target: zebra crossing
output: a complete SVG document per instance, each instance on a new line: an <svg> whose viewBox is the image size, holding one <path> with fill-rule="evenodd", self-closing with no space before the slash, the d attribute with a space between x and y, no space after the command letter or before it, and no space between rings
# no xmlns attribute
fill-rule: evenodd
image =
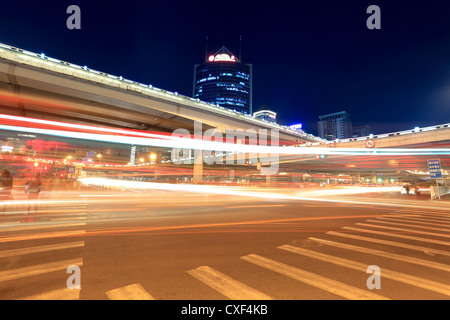
<svg viewBox="0 0 450 320"><path fill-rule="evenodd" d="M354 300L382 300L403 299L394 292L374 290L366 288L367 270L367 257L377 257L389 262L381 266L381 279L408 286L412 292L418 290L417 298L422 299L432 293L444 299L450 299L450 240L450 214L438 212L410 212L406 210L396 210L381 216L343 227L339 230L308 237L315 246L302 246L295 242L273 248L290 262L280 261L280 256L275 257L253 253L249 253L237 259L261 270L267 278L277 274L299 284L299 288L310 287L339 298ZM244 276L234 278L223 271L220 266L208 265L201 265L195 268L185 271L185 275L206 286L207 290L221 294L224 298L232 300L277 300L277 291L271 292L269 287L252 287ZM0 271L0 289L2 283L25 277L33 277L57 270L65 269L70 264L83 265L83 258L74 257L71 259L59 260L36 265ZM105 291L103 298L113 300L153 300L164 299L153 292L159 292L149 284L145 287L139 282ZM83 248L85 241L78 240L39 245L33 247L13 248L0 251L0 260L45 252L57 252L69 249ZM72 290L62 287L20 297L17 299L48 299L53 300L80 299L80 290ZM83 233L83 223L71 220L67 225L71 230L38 232L39 239L45 239L56 233L67 233L60 239L65 239L69 232ZM321 268L311 271L303 266L310 264L312 266L318 263L328 266L341 267L346 273L338 273L333 277L320 273ZM33 238L33 235L3 235L11 226L0 229L0 245L7 242L14 243ZM358 285L348 279L356 275L362 282ZM425 274L415 272L415 267L428 270ZM195 299L195 289L191 294L185 299ZM433 277L433 273L446 275L442 277ZM34 231L39 231L38 226L34 226Z"/></svg>
<svg viewBox="0 0 450 320"><path fill-rule="evenodd" d="M438 213L411 214L399 211L365 221L371 223L355 223L363 228L349 226L343 227L341 232L331 231L325 233L327 238L331 236L335 240L330 240L323 237L309 237L308 239L323 246L328 246L373 256L378 256L391 260L428 268L431 273L435 269L446 273L450 272L450 260L445 263L436 262L430 259L419 258L408 255L393 253L387 248L397 248L411 250L417 253L423 253L425 257L436 256L450 257L450 249L435 248L436 245L441 247L450 246L450 242L443 241L438 238L448 238L447 228L439 228L439 233L433 232L427 232L429 223L437 223L443 227L450 226L450 215ZM346 299L363 300L383 300L398 299L395 295L382 295L373 290L348 284L341 280L327 277L253 253L240 257L242 260L265 269L333 294ZM259 291L238 280L232 278L209 266L201 266L195 269L188 270L187 273L214 290L219 292L228 299L237 300L268 300L275 299L271 293ZM367 264L362 262L320 252L311 248L304 248L289 244L285 244L277 248L284 252L297 255L310 260L318 260L324 263L344 267L350 272L358 271L362 280L367 278ZM383 279L387 279L431 292L441 294L444 299L450 297L450 280L445 283L408 273L383 267L382 272ZM389 231L376 231L392 218L392 223L401 223L409 229L390 227ZM356 240L366 243L366 247L343 242L338 239ZM115 299L128 299L129 294L123 291L123 294L115 296ZM371 248L371 244L381 245L387 247L382 250ZM140 287L141 294L148 294L144 288ZM370 237L379 235L385 238ZM417 299L423 299L420 294ZM415 221L419 224L410 224ZM410 243L413 239L414 244Z"/></svg>
<svg viewBox="0 0 450 320"><path fill-rule="evenodd" d="M82 202L80 204L46 208L41 208L31 214L26 211L15 211L8 215L3 216L3 220L0 224L0 299L51 300L79 299L80 290L67 288L65 280L68 276L65 272L69 266L83 266L82 250L85 244L83 237L86 233L87 205ZM42 283L39 287L45 290L37 293L27 291L27 281ZM60 288L47 288L54 285L54 281L48 281L55 273L61 275ZM8 292L7 296L2 296L2 292ZM12 292L13 298L9 298Z"/></svg>

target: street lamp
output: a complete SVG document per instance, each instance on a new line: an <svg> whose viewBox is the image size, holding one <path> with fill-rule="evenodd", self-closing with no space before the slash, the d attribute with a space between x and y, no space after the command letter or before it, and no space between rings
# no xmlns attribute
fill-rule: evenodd
<svg viewBox="0 0 450 320"><path fill-rule="evenodd" d="M100 154L96 154L96 156L98 160L100 167L101 165L102 154L98 153Z"/></svg>

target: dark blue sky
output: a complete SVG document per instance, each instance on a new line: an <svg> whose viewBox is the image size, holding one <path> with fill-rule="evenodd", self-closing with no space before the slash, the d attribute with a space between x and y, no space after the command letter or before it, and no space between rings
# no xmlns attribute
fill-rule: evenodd
<svg viewBox="0 0 450 320"><path fill-rule="evenodd" d="M283 1L187 1L106 1L66 0L54 1L39 0L2 3L0 14L0 42L68 61L186 95L192 96L193 66L205 59L205 38L209 38L208 48L211 54L224 45L237 55L239 51L239 36L242 36L242 61L253 64L253 109L265 104L277 111L281 124L303 123L306 131L315 134L319 115L346 110L350 114L354 125L370 124L374 133L379 133L450 122L450 3L445 0L416 1L410 0ZM370 30L366 28L367 7L374 4L381 8L381 30ZM81 30L68 30L66 8L74 3L81 8Z"/></svg>

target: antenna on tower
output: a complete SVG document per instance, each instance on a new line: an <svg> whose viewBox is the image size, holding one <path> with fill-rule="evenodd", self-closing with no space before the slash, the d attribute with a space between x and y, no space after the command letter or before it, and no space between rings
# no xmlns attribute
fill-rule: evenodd
<svg viewBox="0 0 450 320"><path fill-rule="evenodd" d="M239 43L239 61L242 62L241 57L241 51L242 51L241 49L242 45L241 47L242 39L241 35L240 34Z"/></svg>

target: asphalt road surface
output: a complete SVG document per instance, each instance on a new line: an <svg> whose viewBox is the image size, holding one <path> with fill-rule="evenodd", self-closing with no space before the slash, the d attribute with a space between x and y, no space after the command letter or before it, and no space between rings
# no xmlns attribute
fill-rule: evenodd
<svg viewBox="0 0 450 320"><path fill-rule="evenodd" d="M349 195L304 199L260 197L158 190L136 191L99 191L86 189L42 198L36 210L28 213L26 204L21 203L8 206L0 220L0 300L29 299L70 299L93 300L123 299L190 300L266 300L405 299L450 299L450 212L448 203L432 202L427 199L402 199L395 194ZM68 284L80 285L81 289L67 289Z"/></svg>

